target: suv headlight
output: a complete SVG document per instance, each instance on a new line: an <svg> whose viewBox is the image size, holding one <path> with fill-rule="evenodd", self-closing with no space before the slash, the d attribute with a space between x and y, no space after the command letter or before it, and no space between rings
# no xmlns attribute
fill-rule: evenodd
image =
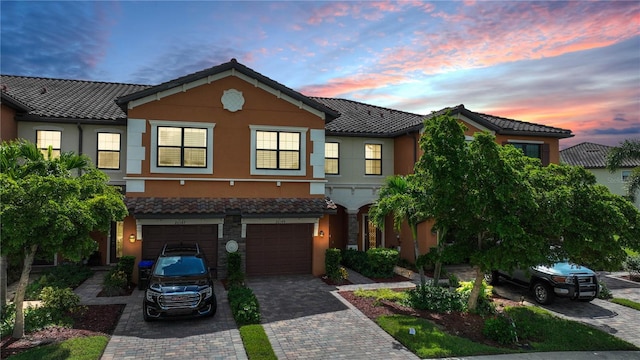
<svg viewBox="0 0 640 360"><path fill-rule="evenodd" d="M146 290L145 294L146 300L152 302L159 296L160 296L160 286L157 284L152 284L149 289Z"/></svg>
<svg viewBox="0 0 640 360"><path fill-rule="evenodd" d="M562 283L573 284L574 282L574 277L570 275L571 276L552 276L551 279L556 282L558 283Z"/></svg>
<svg viewBox="0 0 640 360"><path fill-rule="evenodd" d="M211 297L213 294L213 287L209 286L207 286L207 287L199 291L203 299L207 299Z"/></svg>

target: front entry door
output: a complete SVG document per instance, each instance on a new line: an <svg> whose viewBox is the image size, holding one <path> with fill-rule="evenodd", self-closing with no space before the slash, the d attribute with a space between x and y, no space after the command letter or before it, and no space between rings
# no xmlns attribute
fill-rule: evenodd
<svg viewBox="0 0 640 360"><path fill-rule="evenodd" d="M364 236L364 252L372 248L378 248L383 246L382 239L382 234L379 228L377 228L373 222L369 218L368 214L365 214L363 218L364 232L363 230Z"/></svg>

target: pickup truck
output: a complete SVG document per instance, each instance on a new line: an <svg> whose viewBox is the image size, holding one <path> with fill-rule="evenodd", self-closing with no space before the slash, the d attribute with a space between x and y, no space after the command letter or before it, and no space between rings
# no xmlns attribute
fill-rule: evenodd
<svg viewBox="0 0 640 360"><path fill-rule="evenodd" d="M587 302L592 300L598 296L599 288L596 273L589 268L568 262L560 262L547 267L542 265L531 267L527 269L518 269L511 272L507 272L499 270L495 270L485 275L485 280L490 284L495 285L499 283L500 277L515 283L526 286L532 291L535 301L541 304L549 304L553 302L556 296Z"/></svg>

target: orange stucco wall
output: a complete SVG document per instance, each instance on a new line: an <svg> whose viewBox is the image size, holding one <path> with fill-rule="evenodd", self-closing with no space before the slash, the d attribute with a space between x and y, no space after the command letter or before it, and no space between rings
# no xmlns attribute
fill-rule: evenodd
<svg viewBox="0 0 640 360"><path fill-rule="evenodd" d="M329 231L329 217L330 216L326 215L320 219L318 229L318 235L322 232L324 236L316 236L313 238L312 273L315 277L316 276L324 275L326 273L325 262L325 257L326 251L329 247L330 240Z"/></svg>
<svg viewBox="0 0 640 360"><path fill-rule="evenodd" d="M146 156L142 164L142 174L128 176L192 178L253 179L270 178L274 176L250 175L251 139L250 125L281 126L307 128L306 139L306 155L306 176L279 176L277 178L303 180L313 178L313 172L310 162L310 154L313 150L313 144L310 138L310 129L324 129L324 120L317 116L290 103L235 77L228 77L218 81L139 106L129 111L129 117L138 119L201 122L215 123L213 143L213 175L188 175L154 174L150 173L151 125L147 122L147 131L143 137L142 144L145 148ZM282 182L280 188L271 183L252 182L248 184L237 182L231 187L228 182L222 183L187 182L183 185L172 181L164 181L157 183L147 182L144 196L180 196L188 193L200 196L224 197L252 197L258 194L262 197L309 197L309 185ZM233 112L223 109L220 99L224 90L235 89L241 91L246 101L241 111Z"/></svg>
<svg viewBox="0 0 640 360"><path fill-rule="evenodd" d="M17 138L17 122L15 121L15 117L16 111L7 106L1 103L0 108L0 139L2 142L12 140Z"/></svg>
<svg viewBox="0 0 640 360"><path fill-rule="evenodd" d="M402 175L413 173L415 163L419 158L420 155L419 140L420 135L417 131L406 135L400 136L394 139L394 173Z"/></svg>

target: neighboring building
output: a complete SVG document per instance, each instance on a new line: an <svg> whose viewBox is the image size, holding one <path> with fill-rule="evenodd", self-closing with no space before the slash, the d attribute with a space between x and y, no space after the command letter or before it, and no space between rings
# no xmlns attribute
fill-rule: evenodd
<svg viewBox="0 0 640 360"><path fill-rule="evenodd" d="M587 142L581 143L560 151L560 155L561 163L576 166L581 166L588 170L594 174L598 183L606 186L612 193L625 196L627 195L626 182L631 173L633 168L640 166L640 159L628 159L623 162L621 167L613 172L606 169L607 156L609 152L613 147L604 145ZM636 196L634 204L640 210L640 196Z"/></svg>
<svg viewBox="0 0 640 360"><path fill-rule="evenodd" d="M425 119L448 111L468 127L467 136L483 129L492 132L500 144L510 143L546 163L559 161L559 140L572 136L571 131L473 112L460 105L424 116L341 99L307 97L233 60L226 63L154 86L2 75L2 120L0 127L2 139L25 138L45 149L50 145L57 151L72 151L89 155L95 164L109 175L110 183L123 189L130 214L125 220L114 224L109 234L95 236L99 246L98 262L105 264L115 263L121 255L134 255L138 259L154 258L164 241L198 241L221 278L226 276L226 248L238 246L248 276L299 273L324 274L324 251L330 247L367 249L371 247L400 247L403 257L413 259L413 246L401 246L412 241L407 229L396 235L390 221L382 232L368 221L368 210L387 176L411 173L420 153L418 142ZM429 224L425 222L419 230L421 252L436 244Z"/></svg>

